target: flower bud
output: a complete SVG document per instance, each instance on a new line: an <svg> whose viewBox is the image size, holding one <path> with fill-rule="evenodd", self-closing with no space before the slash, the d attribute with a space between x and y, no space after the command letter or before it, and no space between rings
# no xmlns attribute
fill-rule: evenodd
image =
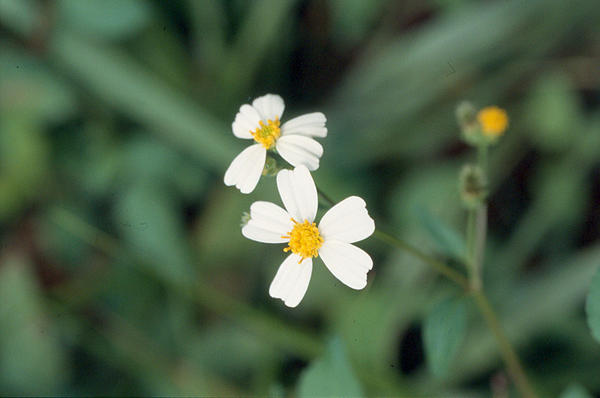
<svg viewBox="0 0 600 398"><path fill-rule="evenodd" d="M475 208L482 204L485 200L488 192L486 176L481 168L477 165L467 164L461 170L459 178L459 185L461 197L465 205L470 208Z"/></svg>
<svg viewBox="0 0 600 398"><path fill-rule="evenodd" d="M246 212L243 212L240 221L240 227L242 228L246 226L249 221L250 221L251 217L250 213Z"/></svg>
<svg viewBox="0 0 600 398"><path fill-rule="evenodd" d="M262 175L265 176L275 176L281 169L278 165L277 160L271 156L267 156L263 170Z"/></svg>
<svg viewBox="0 0 600 398"><path fill-rule="evenodd" d="M469 144L476 146L481 142L481 133L480 126L477 119L477 113L475 108L471 102L463 101L456 107L456 115L458 123L461 129L462 137Z"/></svg>

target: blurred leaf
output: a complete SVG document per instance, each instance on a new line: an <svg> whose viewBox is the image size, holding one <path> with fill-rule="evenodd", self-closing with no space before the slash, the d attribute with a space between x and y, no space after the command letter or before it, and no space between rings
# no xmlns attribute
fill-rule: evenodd
<svg viewBox="0 0 600 398"><path fill-rule="evenodd" d="M246 4L251 8L242 19L242 25L237 32L235 42L230 53L230 59L223 70L223 84L222 88L231 97L246 97L245 92L250 86L261 62L267 61L273 48L284 40L281 36L282 28L289 18L296 0L257 0Z"/></svg>
<svg viewBox="0 0 600 398"><path fill-rule="evenodd" d="M221 71L224 57L228 54L226 50L225 39L227 31L226 26L225 3L212 1L206 2L201 2L194 0L187 0L187 4L192 22L192 30L197 61L201 68L205 73L198 77L209 87L213 87L216 82L215 78ZM208 80L212 77L212 81Z"/></svg>
<svg viewBox="0 0 600 398"><path fill-rule="evenodd" d="M454 162L438 163L434 165L416 167L408 172L393 191L392 198L388 202L394 221L399 225L412 225L419 228L422 224L418 210L425 208L432 214L450 224L458 222L463 213L460 203L460 198L458 188L458 163Z"/></svg>
<svg viewBox="0 0 600 398"><path fill-rule="evenodd" d="M0 113L0 219L3 219L21 210L33 198L41 194L41 188L44 182L43 178L47 172L48 150L45 138L39 130L39 124L30 119L29 115Z"/></svg>
<svg viewBox="0 0 600 398"><path fill-rule="evenodd" d="M142 62L151 70L159 74L167 83L171 84L185 92L190 90L190 81L195 79L190 70L189 54L189 50L179 39L177 32L177 26L155 23L147 29L141 37L136 39L135 44L135 53L139 55ZM209 1L201 3L208 5ZM156 51L157 46L162 51Z"/></svg>
<svg viewBox="0 0 600 398"><path fill-rule="evenodd" d="M464 241L460 234L454 229L445 224L442 220L432 215L428 210L423 207L417 208L417 212L423 225L431 235L438 245L441 250L446 254L458 260L463 260L466 249Z"/></svg>
<svg viewBox="0 0 600 398"><path fill-rule="evenodd" d="M560 396L560 398L593 398L581 385L575 384L571 384Z"/></svg>
<svg viewBox="0 0 600 398"><path fill-rule="evenodd" d="M545 167L533 181L535 187L536 205L540 206L540 210L547 222L563 223L577 217L584 209L588 187L579 167L582 166L577 162L554 162Z"/></svg>
<svg viewBox="0 0 600 398"><path fill-rule="evenodd" d="M71 88L65 83L63 79L50 72L47 67L31 56L13 50L4 46L0 46L0 110L13 113L25 113L28 117L41 119L45 121L59 121L73 114L76 109L76 102Z"/></svg>
<svg viewBox="0 0 600 398"><path fill-rule="evenodd" d="M203 328L202 333L191 337L185 348L195 360L205 368L223 375L235 380L243 380L251 375L257 363L265 366L274 360L277 352L269 342L254 335L245 330L218 324L218 325Z"/></svg>
<svg viewBox="0 0 600 398"><path fill-rule="evenodd" d="M463 299L448 299L437 304L430 312L424 320L423 331L423 340L428 366L432 373L437 377L442 377L446 375L465 337L467 326L467 314L466 305Z"/></svg>
<svg viewBox="0 0 600 398"><path fill-rule="evenodd" d="M354 45L363 38L369 29L373 27L384 3L382 0L373 1L355 0L328 0L331 11L334 37L339 44L343 46L350 46Z"/></svg>
<svg viewBox="0 0 600 398"><path fill-rule="evenodd" d="M0 0L0 21L21 34L30 34L34 29L36 21L36 17L35 6L38 4L31 0Z"/></svg>
<svg viewBox="0 0 600 398"><path fill-rule="evenodd" d="M4 395L52 395L60 393L62 384L66 381L68 375L64 357L52 324L45 314L40 293L29 264L23 257L12 256L5 259L0 269L0 392Z"/></svg>
<svg viewBox="0 0 600 398"><path fill-rule="evenodd" d="M356 397L363 395L361 388L353 372L345 352L342 341L338 338L335 338L328 343L324 356L311 363L309 367L304 371L300 378L298 386L298 397L319 397L333 396Z"/></svg>
<svg viewBox="0 0 600 398"><path fill-rule="evenodd" d="M231 133L231 128L206 113L187 98L171 88L124 54L107 48L90 44L74 35L57 33L53 41L52 56L65 70L84 83L90 91L120 111L141 122L157 135L176 144L182 149L191 153L204 163L214 167L224 168L233 158L240 147Z"/></svg>
<svg viewBox="0 0 600 398"><path fill-rule="evenodd" d="M600 343L600 267L596 272L592 280L589 292L587 296L586 307L586 312L587 316L588 324L595 339Z"/></svg>
<svg viewBox="0 0 600 398"><path fill-rule="evenodd" d="M151 10L148 2L140 0L59 0L58 5L61 23L74 29L79 33L85 34L99 38L114 39L121 39L132 35L150 22Z"/></svg>
<svg viewBox="0 0 600 398"><path fill-rule="evenodd" d="M586 295L590 281L600 262L600 245L596 245L570 257L539 268L547 270L536 274L535 277L520 278L517 284L502 289L503 294L497 298L493 304L497 307L499 316L509 339L517 348L529 340L548 325L553 324L561 317L572 314L579 308ZM482 369L492 369L497 364L498 354L496 343L487 329L482 327L475 333L470 333L469 344L465 345L461 355L461 359L453 368L454 380L462 380L466 377L481 374Z"/></svg>
<svg viewBox="0 0 600 398"><path fill-rule="evenodd" d="M162 277L176 283L189 282L192 273L190 252L185 242L183 226L175 210L173 201L167 193L147 184L139 183L127 188L119 198L118 196L114 217L124 238L135 252L142 258L148 259L147 264L151 265L156 273Z"/></svg>
<svg viewBox="0 0 600 398"><path fill-rule="evenodd" d="M564 75L555 73L545 75L539 79L532 91L528 106L525 111L526 119L531 127L530 131L533 139L538 147L544 150L557 151L566 149L574 142L574 138L582 135L578 122L579 118L577 98L571 83Z"/></svg>

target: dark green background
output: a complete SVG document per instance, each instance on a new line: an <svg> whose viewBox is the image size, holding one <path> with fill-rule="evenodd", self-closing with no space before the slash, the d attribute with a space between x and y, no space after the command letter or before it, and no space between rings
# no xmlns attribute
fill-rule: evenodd
<svg viewBox="0 0 600 398"><path fill-rule="evenodd" d="M574 382L600 393L600 348L585 325L584 300L593 271L600 265L600 5L596 0L400 1L335 0L171 1L82 0L48 1L0 0L0 220L2 227L0 261L0 394L104 395L305 396L324 394L448 397L490 397L506 377L495 344L474 307L468 307L468 332L448 375L436 377L427 368L421 337L422 320L437 302L460 292L422 263L371 238L358 244L375 258L367 288L359 293L342 285L317 261L308 291L300 306L292 310L268 296L268 286L284 256L280 246L259 244L241 237L240 216L256 200L279 201L273 179L264 179L250 196L223 185L222 174L244 143L234 137L230 126L240 105L268 92L279 93L286 101L285 119L316 110L326 113L329 136L321 141L325 151L314 180L337 201L354 194L363 197L378 225L447 260L462 243L455 233L465 229L465 216L456 186L459 170L473 155L461 141L453 112L458 102L467 99L480 106L495 104L508 110L511 128L490 154L491 193L484 284L541 397L556 397Z"/></svg>

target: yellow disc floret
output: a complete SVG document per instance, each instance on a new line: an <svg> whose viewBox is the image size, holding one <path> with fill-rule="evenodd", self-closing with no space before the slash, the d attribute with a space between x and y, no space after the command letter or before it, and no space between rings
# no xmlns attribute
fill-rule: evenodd
<svg viewBox="0 0 600 398"><path fill-rule="evenodd" d="M289 238L289 246L284 249L285 252L291 251L296 254L302 257L299 263L300 263L306 258L318 256L318 250L322 245L324 240L321 236L315 222L311 223L306 219L302 224L292 218L294 225L292 230L285 236L282 238Z"/></svg>
<svg viewBox="0 0 600 398"><path fill-rule="evenodd" d="M255 141L261 144L268 150L274 146L276 141L279 137L281 133L280 130L280 122L277 116L274 120L267 120L266 124L261 120L259 123L260 127L255 130L250 132L254 138Z"/></svg>
<svg viewBox="0 0 600 398"><path fill-rule="evenodd" d="M503 134L507 127L508 123L508 117L506 112L502 109L496 106L490 106L484 108L478 112L477 118L481 126L483 134L491 138L496 138Z"/></svg>

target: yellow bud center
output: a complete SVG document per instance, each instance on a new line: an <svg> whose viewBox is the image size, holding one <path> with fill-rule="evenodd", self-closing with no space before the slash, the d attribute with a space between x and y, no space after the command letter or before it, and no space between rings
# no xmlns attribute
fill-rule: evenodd
<svg viewBox="0 0 600 398"><path fill-rule="evenodd" d="M281 133L280 130L280 122L277 116L274 120L267 120L266 124L261 120L259 123L260 127L253 131L251 133L255 141L261 144L268 150L274 146L276 141L279 137Z"/></svg>
<svg viewBox="0 0 600 398"><path fill-rule="evenodd" d="M508 117L505 111L498 107L494 106L490 106L480 110L477 116L479 122L482 128L483 134L489 137L495 138L503 134L507 127L508 123Z"/></svg>
<svg viewBox="0 0 600 398"><path fill-rule="evenodd" d="M294 225L292 230L285 236L281 236L284 238L289 238L289 246L284 249L285 252L291 251L296 254L302 257L299 263L300 263L306 258L318 256L318 250L322 245L324 240L321 236L315 223L310 223L307 219L303 223L299 223L292 218Z"/></svg>

